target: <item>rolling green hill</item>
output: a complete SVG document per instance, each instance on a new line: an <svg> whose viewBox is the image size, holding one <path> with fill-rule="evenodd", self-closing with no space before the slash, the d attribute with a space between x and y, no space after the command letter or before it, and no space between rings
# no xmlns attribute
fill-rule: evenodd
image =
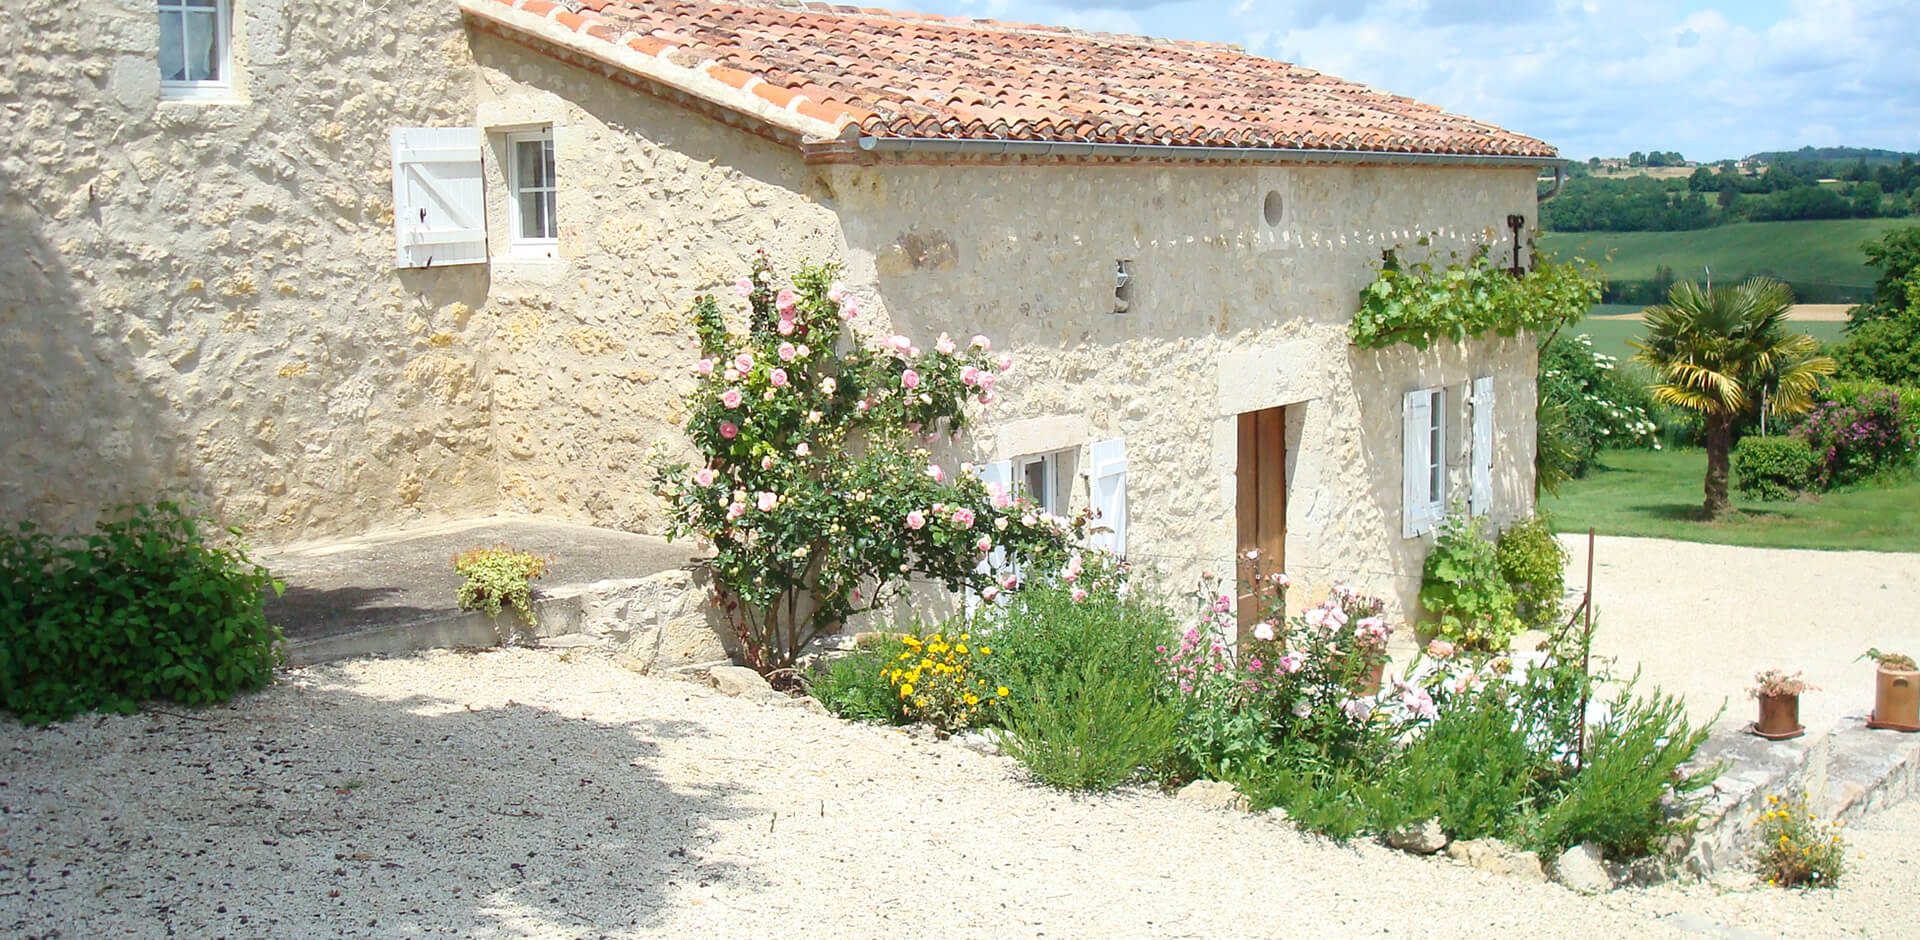
<svg viewBox="0 0 1920 940"><path fill-rule="evenodd" d="M1596 315L1631 313L1637 312L1640 307L1627 305L1601 305L1596 307L1588 318L1564 328L1563 333L1569 335L1586 333L1591 337L1595 351L1616 357L1624 362L1632 357L1633 352L1627 340L1643 337L1645 333L1644 324L1636 320L1613 320L1593 319ZM1842 322L1795 321L1788 324L1790 331L1808 334L1826 344L1836 343L1844 337L1846 324Z"/></svg>
<svg viewBox="0 0 1920 940"><path fill-rule="evenodd" d="M1711 267L1716 280L1761 272L1789 280L1871 287L1879 274L1865 265L1861 244L1879 239L1886 231L1920 224L1920 219L1902 218L1743 223L1682 232L1548 232L1539 237L1538 248L1561 258L1583 257L1600 264L1606 276L1622 279L1651 279L1658 265L1667 264L1678 278L1702 279L1704 267Z"/></svg>

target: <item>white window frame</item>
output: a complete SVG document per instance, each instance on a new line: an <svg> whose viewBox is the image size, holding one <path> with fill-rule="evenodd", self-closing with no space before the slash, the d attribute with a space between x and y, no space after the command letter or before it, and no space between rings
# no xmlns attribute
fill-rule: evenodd
<svg viewBox="0 0 1920 940"><path fill-rule="evenodd" d="M1071 494L1064 491L1061 472L1062 458L1072 452L1063 450L1019 457L1013 460L1013 481L1017 492L1023 492L1041 511L1059 516L1065 516ZM1029 468L1039 466L1045 493L1035 493L1029 485Z"/></svg>
<svg viewBox="0 0 1920 940"><path fill-rule="evenodd" d="M1411 538L1433 531L1445 517L1448 482L1447 450L1448 444L1447 410L1448 390L1444 385L1412 390L1408 395L1408 411L1412 412L1414 403L1422 404L1426 413L1425 425L1415 426L1411 417L1404 417L1403 457L1404 535Z"/></svg>
<svg viewBox="0 0 1920 940"><path fill-rule="evenodd" d="M552 125L547 125L538 129L512 132L505 135L507 172L509 239L509 254L514 257L549 259L557 258L559 245L557 155ZM528 237L524 235L521 202L523 191L520 176L519 146L524 142L543 142L548 152L553 154L553 163L549 166L550 186L543 188L535 188L525 191L544 192L551 198L553 237Z"/></svg>
<svg viewBox="0 0 1920 940"><path fill-rule="evenodd" d="M160 91L162 100L229 100L233 95L233 59L232 0L214 0L215 34L218 50L215 61L218 76L211 80L170 80L161 78ZM185 0L156 0L156 16L171 13L181 16L183 42L185 33L184 24L189 11L199 12L205 7L188 7ZM158 49L156 48L155 69L159 69Z"/></svg>

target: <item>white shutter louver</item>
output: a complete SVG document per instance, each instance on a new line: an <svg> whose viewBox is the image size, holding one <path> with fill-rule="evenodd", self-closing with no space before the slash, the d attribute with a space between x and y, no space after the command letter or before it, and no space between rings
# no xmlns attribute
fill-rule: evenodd
<svg viewBox="0 0 1920 940"><path fill-rule="evenodd" d="M1490 513L1492 502L1492 478L1494 427L1494 398L1493 379L1489 376L1474 379L1472 389L1472 409L1471 482L1470 497L1471 511L1475 516Z"/></svg>
<svg viewBox="0 0 1920 940"><path fill-rule="evenodd" d="M483 263L487 260L484 188L482 170L483 133L478 128L396 128L392 130L394 213L397 266L404 268Z"/></svg>
<svg viewBox="0 0 1920 940"><path fill-rule="evenodd" d="M1091 444L1091 503L1101 516L1094 523L1096 527L1108 531L1098 531L1089 540L1089 546L1123 556L1126 549L1127 509L1125 486L1127 464L1123 439L1115 439Z"/></svg>
<svg viewBox="0 0 1920 940"><path fill-rule="evenodd" d="M997 488L999 492L1006 493L1012 492L1013 463L1009 460L977 465L976 472L992 493ZM976 569L986 573L997 575L1007 570L1008 563L1004 549L998 546L998 542L984 561ZM963 601L966 612L970 615L978 612L982 599L974 592L968 592Z"/></svg>
<svg viewBox="0 0 1920 940"><path fill-rule="evenodd" d="M1405 394L1403 402L1403 537L1412 538L1432 528L1428 518L1428 492L1429 466L1428 453L1431 398L1428 390L1416 390Z"/></svg>

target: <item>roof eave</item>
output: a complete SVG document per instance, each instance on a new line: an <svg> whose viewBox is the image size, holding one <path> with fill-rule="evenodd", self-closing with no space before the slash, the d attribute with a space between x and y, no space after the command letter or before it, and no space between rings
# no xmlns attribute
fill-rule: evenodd
<svg viewBox="0 0 1920 940"><path fill-rule="evenodd" d="M1415 165L1457 167L1517 167L1550 168L1564 166L1568 161L1555 155L1462 153L1259 147L1230 147L1066 141L971 139L863 135L854 140L812 142L801 145L808 163L866 162L880 155L931 162L960 162L1014 160L1030 158L1097 161L1184 162L1325 165Z"/></svg>

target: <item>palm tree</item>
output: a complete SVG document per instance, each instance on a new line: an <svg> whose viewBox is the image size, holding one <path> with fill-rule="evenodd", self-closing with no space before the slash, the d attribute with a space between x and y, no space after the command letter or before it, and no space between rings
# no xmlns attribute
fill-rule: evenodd
<svg viewBox="0 0 1920 940"><path fill-rule="evenodd" d="M1644 341L1634 341L1635 360L1651 368L1657 381L1649 386L1656 401L1702 413L1709 461L1704 484L1704 513L1710 520L1728 509L1728 478L1733 422L1751 406L1756 390L1766 385L1765 407L1776 415L1796 413L1808 409L1820 378L1836 371L1833 359L1818 354L1819 343L1810 336L1786 332L1786 316L1793 303L1792 291L1778 280L1756 277L1736 286L1704 289L1688 280L1673 284L1666 303L1647 308L1642 315L1648 331Z"/></svg>

